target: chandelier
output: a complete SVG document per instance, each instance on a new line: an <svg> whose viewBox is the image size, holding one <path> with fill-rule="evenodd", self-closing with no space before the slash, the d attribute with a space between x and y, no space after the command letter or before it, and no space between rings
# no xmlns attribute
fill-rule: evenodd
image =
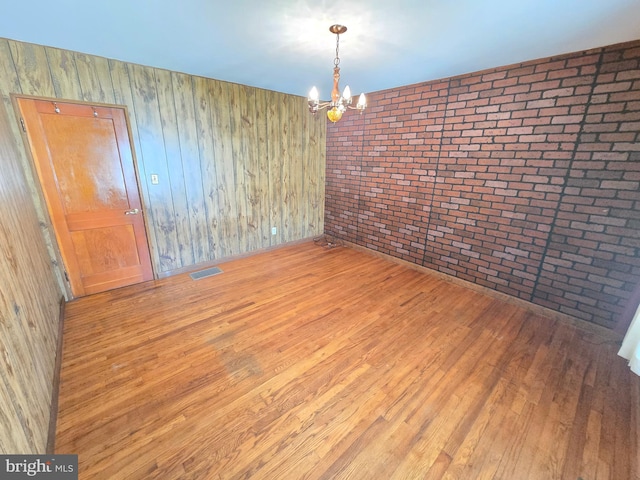
<svg viewBox="0 0 640 480"><path fill-rule="evenodd" d="M347 31L347 26L337 25L330 26L329 31L336 35L336 56L334 60L333 89L331 94L332 102L320 102L317 88L314 86L311 90L308 97L308 102L309 110L312 114L316 114L319 109L329 108L327 111L327 116L330 121L335 123L341 119L344 112L348 109L358 110L361 114L367 106L365 95L361 94L355 107L351 106L352 102L351 93L349 86L345 87L344 91L340 95L339 85L340 73L339 62L340 64L339 51L339 36Z"/></svg>

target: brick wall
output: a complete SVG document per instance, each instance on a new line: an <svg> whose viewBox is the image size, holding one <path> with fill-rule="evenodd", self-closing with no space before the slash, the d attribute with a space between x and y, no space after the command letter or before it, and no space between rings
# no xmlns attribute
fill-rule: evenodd
<svg viewBox="0 0 640 480"><path fill-rule="evenodd" d="M369 109L362 115L346 114L339 123L328 125L325 233L613 329L633 289L640 281L640 41L524 63L457 77L369 94Z"/></svg>

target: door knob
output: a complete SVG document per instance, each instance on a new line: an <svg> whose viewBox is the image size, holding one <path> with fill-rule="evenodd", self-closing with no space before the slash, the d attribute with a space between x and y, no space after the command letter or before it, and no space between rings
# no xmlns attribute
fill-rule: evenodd
<svg viewBox="0 0 640 480"><path fill-rule="evenodd" d="M131 209L124 212L126 216L127 215L135 215L139 213L139 209L135 208L133 209Z"/></svg>

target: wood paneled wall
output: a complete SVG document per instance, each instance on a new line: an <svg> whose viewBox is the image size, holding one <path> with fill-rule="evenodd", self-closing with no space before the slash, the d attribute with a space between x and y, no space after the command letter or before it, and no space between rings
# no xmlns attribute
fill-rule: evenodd
<svg viewBox="0 0 640 480"><path fill-rule="evenodd" d="M61 296L33 202L20 159L20 154L9 124L13 117L0 101L0 365L0 453L44 453L47 440L59 321L59 304Z"/></svg>
<svg viewBox="0 0 640 480"><path fill-rule="evenodd" d="M157 274L322 234L324 219L325 144L326 124L324 117L310 117L305 98L52 48L0 38L0 91L7 105L10 93L123 105L128 109L149 233L152 261ZM159 175L159 184L151 185L151 174ZM11 125L14 136L20 135L16 125ZM277 235L271 235L271 227L277 227Z"/></svg>

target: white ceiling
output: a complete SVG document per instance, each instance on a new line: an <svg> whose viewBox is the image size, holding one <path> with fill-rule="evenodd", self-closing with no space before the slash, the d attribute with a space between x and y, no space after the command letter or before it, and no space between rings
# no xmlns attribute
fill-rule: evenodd
<svg viewBox="0 0 640 480"><path fill-rule="evenodd" d="M331 89L335 36L328 31L330 24L341 23L349 28L340 38L341 86L349 84L354 93L375 91L544 57L632 40L640 39L640 0L180 0L1 0L0 37L46 45L304 96L314 83L326 99Z"/></svg>

